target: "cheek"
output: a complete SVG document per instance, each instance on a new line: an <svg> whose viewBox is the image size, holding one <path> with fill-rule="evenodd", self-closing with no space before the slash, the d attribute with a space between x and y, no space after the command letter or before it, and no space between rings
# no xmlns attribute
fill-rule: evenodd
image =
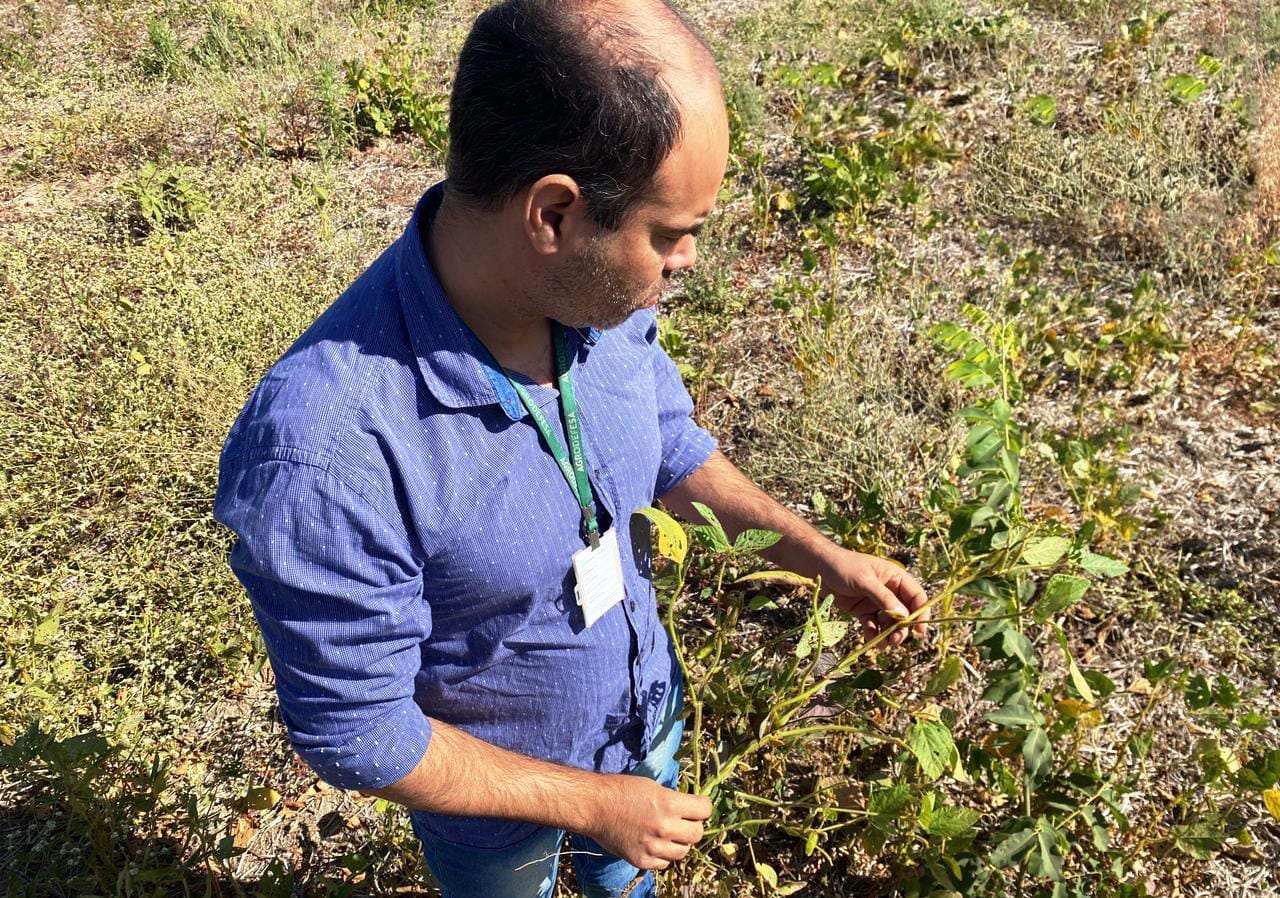
<svg viewBox="0 0 1280 898"><path fill-rule="evenodd" d="M626 253L616 260L615 270L621 274L630 282L643 285L651 284L660 278L665 264L665 255L661 253L652 245L647 242L639 244L633 244Z"/></svg>

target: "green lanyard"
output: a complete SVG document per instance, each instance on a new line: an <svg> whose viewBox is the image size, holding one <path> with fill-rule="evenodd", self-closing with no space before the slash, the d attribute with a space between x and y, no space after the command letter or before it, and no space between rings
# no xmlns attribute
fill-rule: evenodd
<svg viewBox="0 0 1280 898"><path fill-rule="evenodd" d="M578 410L569 372L570 365L564 327L557 322L553 326L558 383L563 416L570 449L568 454L552 429L544 413L522 385L508 375L508 379L533 418L536 426L560 468L580 507L588 541L593 548L599 545L600 532L594 508L593 493L587 476Z"/></svg>

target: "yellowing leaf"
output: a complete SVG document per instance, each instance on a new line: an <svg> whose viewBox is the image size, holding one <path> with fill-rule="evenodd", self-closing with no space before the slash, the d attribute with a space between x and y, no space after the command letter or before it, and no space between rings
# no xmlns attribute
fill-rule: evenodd
<svg viewBox="0 0 1280 898"><path fill-rule="evenodd" d="M1091 688L1074 660L1068 657L1069 674L1073 684L1087 703L1094 703L1096 700Z"/></svg>
<svg viewBox="0 0 1280 898"><path fill-rule="evenodd" d="M683 564L687 555L688 541L685 531L670 515L654 507L645 507L637 511L653 522L658 531L658 551L661 556L674 562L678 565Z"/></svg>
<svg viewBox="0 0 1280 898"><path fill-rule="evenodd" d="M1091 704L1087 702L1069 698L1059 701L1056 705L1057 710L1066 718L1076 721L1081 728L1092 729L1102 724L1103 718L1101 712Z"/></svg>
<svg viewBox="0 0 1280 898"><path fill-rule="evenodd" d="M778 888L778 879L776 871L771 865L761 862L755 862L755 868L760 877L774 889Z"/></svg>
<svg viewBox="0 0 1280 898"><path fill-rule="evenodd" d="M233 828L233 847L244 849L249 845L257 831L257 827L254 826L252 821L247 817L240 817L236 822Z"/></svg>
<svg viewBox="0 0 1280 898"><path fill-rule="evenodd" d="M245 798L245 804L249 809L260 810L267 810L275 806L281 799L281 793L268 786L249 788Z"/></svg>
<svg viewBox="0 0 1280 898"><path fill-rule="evenodd" d="M795 587L812 588L817 584L811 579L789 571L773 570L775 571L761 571L746 575L734 581L735 585L748 582L760 582Z"/></svg>
<svg viewBox="0 0 1280 898"><path fill-rule="evenodd" d="M803 634L796 648L796 657L803 659L809 657L817 646L819 639L823 648L833 646L841 640L847 634L849 627L848 621L842 620L822 621L816 629L810 625Z"/></svg>
<svg viewBox="0 0 1280 898"><path fill-rule="evenodd" d="M1274 819L1280 820L1280 788L1273 787L1263 791L1262 795L1264 806Z"/></svg>

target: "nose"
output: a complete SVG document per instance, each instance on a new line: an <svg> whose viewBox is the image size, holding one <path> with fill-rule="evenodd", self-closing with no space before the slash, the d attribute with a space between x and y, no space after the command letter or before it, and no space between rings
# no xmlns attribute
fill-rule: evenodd
<svg viewBox="0 0 1280 898"><path fill-rule="evenodd" d="M686 234L678 242L671 253L667 258L663 270L670 272L692 267L697 258L696 239L690 234Z"/></svg>

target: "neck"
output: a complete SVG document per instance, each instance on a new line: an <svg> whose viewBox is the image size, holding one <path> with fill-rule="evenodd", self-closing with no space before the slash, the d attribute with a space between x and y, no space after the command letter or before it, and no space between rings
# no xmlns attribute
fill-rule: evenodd
<svg viewBox="0 0 1280 898"><path fill-rule="evenodd" d="M518 273L506 260L517 257L514 250L506 252L498 228L474 215L459 210L446 194L424 239L427 256L449 303L501 365L528 373L526 369L547 357L549 342L548 318L525 303Z"/></svg>

